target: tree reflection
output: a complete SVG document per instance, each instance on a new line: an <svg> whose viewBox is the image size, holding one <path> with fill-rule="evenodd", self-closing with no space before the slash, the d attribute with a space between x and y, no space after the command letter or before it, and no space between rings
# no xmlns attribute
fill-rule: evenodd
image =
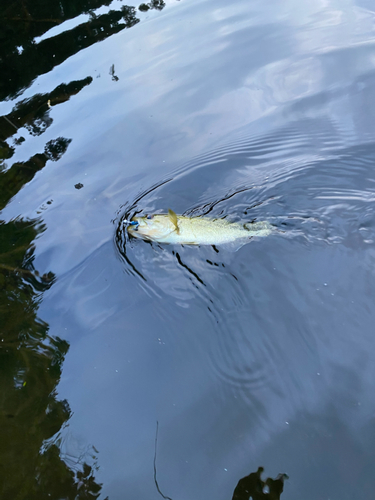
<svg viewBox="0 0 375 500"><path fill-rule="evenodd" d="M73 81L68 84L62 84L55 88L52 92L43 94L37 94L30 98L18 102L10 113L6 115L0 116L0 140L2 143L17 132L19 128L25 127L31 135L37 136L42 134L54 122L50 116L50 111L51 107L69 100L71 96L79 93L85 86L89 85L92 81L92 77L88 77L82 80ZM8 154L7 158L11 158Z"/></svg>
<svg viewBox="0 0 375 500"><path fill-rule="evenodd" d="M2 77L0 81L0 100L13 98L30 85L37 76L47 73L73 55L97 42L101 41L124 29L132 27L140 21L136 14L136 7L123 5L120 10L110 10L107 14L95 15L94 10L104 5L109 6L111 1L90 0L71 2L67 0L54 0L48 3L48 12L46 16L46 5L43 1L20 0L13 2L3 2L0 8L0 73ZM51 28L60 24L67 20L75 17L82 13L89 13L90 17L88 21L69 30L36 43L34 38L42 35ZM139 11L151 9L162 10L165 6L164 0L153 0L147 4L141 4Z"/></svg>
<svg viewBox="0 0 375 500"><path fill-rule="evenodd" d="M141 11L147 11L151 9L162 10L165 6L165 2L162 0L153 0L147 4L143 3L137 8Z"/></svg>
<svg viewBox="0 0 375 500"><path fill-rule="evenodd" d="M100 495L101 486L96 483L92 467L85 462L74 471L61 459L58 444L52 440L72 414L68 402L56 400L56 387L60 379L62 364L69 347L65 340L49 335L48 325L37 316L38 308L44 292L50 288L56 279L52 272L40 275L34 267L34 240L46 229L41 219L29 220L19 218L6 222L0 220L0 383L1 390L0 405L0 498L37 500L46 498L95 499ZM23 125L30 133L38 135L43 133L52 120L49 116L49 107L64 102L93 80L89 78L81 81L59 86L51 94L38 95L19 103L8 115L0 117L1 159L10 159L15 149L5 142ZM42 153L35 154L27 161L14 163L11 167L0 171L0 210L50 161L58 161L68 148L71 139L59 137L54 140L48 141Z"/></svg>
<svg viewBox="0 0 375 500"><path fill-rule="evenodd" d="M0 384L1 388L0 409L0 426L1 430L0 449L0 497L6 499L80 498L91 499L97 498L101 487L95 483L91 467L85 464L82 471L74 472L62 461L56 444L45 445L61 428L71 414L67 401L58 401L56 397L56 386L60 380L62 364L69 345L62 339L50 336L47 324L38 318L37 313L42 294L54 284L55 276L50 272L40 276L34 267L34 240L45 228L41 221L18 219L7 223L0 222ZM27 172L25 180L29 180L29 171L20 169L19 174L20 184L23 172Z"/></svg>
<svg viewBox="0 0 375 500"><path fill-rule="evenodd" d="M40 275L34 266L36 237L47 229L41 219L30 220L21 217L7 222L0 219L0 498L17 500L70 499L97 499L102 487L95 480L93 464L79 462L72 468L61 458L58 434L71 415L68 402L57 400L56 388L60 379L63 361L70 345L65 340L49 335L49 326L38 317L38 309L44 293L53 285L56 276L51 272ZM0 7L0 101L13 99L21 94L37 77L50 71L76 53L122 30L136 25L140 20L137 16L135 7L125 5L118 9L96 16L95 9L110 5L112 0L41 0L2 0ZM26 140L23 136L14 137L22 127L32 136L40 136L52 125L51 108L67 101L92 82L92 76L82 80L63 83L48 93L34 95L30 98L19 101L8 114L0 116L0 211L4 209L14 196L50 161L59 161L72 140L61 136L47 142L43 150L26 160L8 164L18 146ZM37 40L49 30L82 14L88 14L85 21L68 30ZM165 5L162 0L152 0L147 6L160 11ZM95 463L95 456L89 458Z"/></svg>

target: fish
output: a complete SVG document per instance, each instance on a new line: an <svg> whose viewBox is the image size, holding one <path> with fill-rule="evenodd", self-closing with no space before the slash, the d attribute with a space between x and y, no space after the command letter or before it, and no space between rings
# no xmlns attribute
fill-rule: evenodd
<svg viewBox="0 0 375 500"><path fill-rule="evenodd" d="M160 214L134 217L128 222L127 231L133 237L153 242L172 244L191 245L221 245L237 243L241 246L246 243L254 236L263 237L270 235L275 228L267 221L252 222L248 223L231 222L225 219L216 219L203 216L193 217L178 215L170 209L167 214Z"/></svg>

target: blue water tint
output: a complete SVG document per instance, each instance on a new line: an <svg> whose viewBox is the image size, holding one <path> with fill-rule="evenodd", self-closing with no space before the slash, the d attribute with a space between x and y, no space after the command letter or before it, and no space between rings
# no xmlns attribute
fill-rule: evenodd
<svg viewBox="0 0 375 500"><path fill-rule="evenodd" d="M289 474L281 499L372 498L374 490L374 351L375 136L374 131L375 65L374 11L369 2L326 2L318 3L203 0L169 1L162 10L136 11L138 22L86 47L31 78L0 104L1 114L8 115L17 104L38 94L48 94L51 107L46 106L38 134L27 122L13 134L26 138L4 162L2 176L17 162L25 162L44 152L47 143L63 137L68 141L58 155L51 145L40 167L5 199L1 219L8 225L19 219L43 221L43 229L30 235L34 267L42 276L51 271L55 277L33 299L50 338L67 342L51 390L58 401L66 400L70 410L54 432L44 438L46 448L54 442L66 467L78 471L84 462L92 465L100 499L160 498L154 480L155 431L158 420L157 479L162 493L172 498L229 500L239 479L264 465L266 475ZM224 218L234 222L269 221L277 230L267 238L255 238L235 252L225 248L161 245L129 238L121 221L137 214L166 213L170 207L178 214ZM50 95L61 83L80 82L80 89L63 102ZM65 32L55 27L50 38ZM72 17L65 29L77 27ZM123 6L118 2L102 11Z"/></svg>

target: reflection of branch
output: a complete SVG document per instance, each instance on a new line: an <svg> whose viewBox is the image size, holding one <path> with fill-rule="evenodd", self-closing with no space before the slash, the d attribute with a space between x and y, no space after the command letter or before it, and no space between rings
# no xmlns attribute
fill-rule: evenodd
<svg viewBox="0 0 375 500"><path fill-rule="evenodd" d="M0 262L0 268L7 270L12 272L25 274L35 276L35 274L31 271L20 268L15 268L11 266L5 264L1 264Z"/></svg>
<svg viewBox="0 0 375 500"><path fill-rule="evenodd" d="M46 155L38 153L32 157L26 162L15 163L10 169L5 172L0 174L0 210L4 208L12 197L28 182L32 180L35 174L44 167L48 159Z"/></svg>
<svg viewBox="0 0 375 500"><path fill-rule="evenodd" d="M22 53L12 52L0 57L0 73L2 77L0 84L0 100L16 95L22 90L30 85L37 76L47 73L73 55L88 47L138 23L140 19L136 17L135 7L124 6L119 10L111 10L107 13L103 14L60 34L41 41L37 44L26 44Z"/></svg>
<svg viewBox="0 0 375 500"><path fill-rule="evenodd" d="M3 141L14 134L13 128L17 130L24 126L28 129L31 134L35 135L39 135L45 131L48 126L52 123L52 119L48 115L49 107L68 101L70 97L77 94L86 86L92 82L92 76L81 80L73 81L68 84L62 84L55 88L52 92L43 94L35 94L32 98L19 101L9 114L1 116L12 128L5 124L0 122L0 140L4 140Z"/></svg>
<svg viewBox="0 0 375 500"><path fill-rule="evenodd" d="M54 276L50 278L48 275L39 276L39 273L36 271L32 271L25 269L14 267L4 264L0 264L0 268L14 273L19 273L35 278L40 278L47 283L52 281L54 278Z"/></svg>
<svg viewBox="0 0 375 500"><path fill-rule="evenodd" d="M164 1L165 0L150 0L152 1L148 4L142 3L138 8L140 11L145 12L149 10L150 9L162 10L165 6L166 5Z"/></svg>
<svg viewBox="0 0 375 500"><path fill-rule="evenodd" d="M154 464L154 480L157 490L162 497L167 500L172 500L170 497L166 496L162 493L158 484L157 478L156 461L157 449L158 429L158 422L157 420L156 432L155 441L155 445Z"/></svg>
<svg viewBox="0 0 375 500"><path fill-rule="evenodd" d="M18 127L13 124L7 117L8 116L3 116L4 119L12 126L17 130L15 131L18 131Z"/></svg>
<svg viewBox="0 0 375 500"><path fill-rule="evenodd" d="M33 156L26 162L20 162L13 164L11 168L5 172L0 173L0 211L4 208L13 196L17 194L24 185L32 180L37 172L43 168L49 159L56 162L65 152L71 140L59 136L56 140L52 140L47 143L45 148L44 153L38 153Z"/></svg>
<svg viewBox="0 0 375 500"><path fill-rule="evenodd" d="M0 172L1 170L2 164L2 160L8 159L12 157L14 153L14 148L9 146L6 142L1 141L1 138L0 141Z"/></svg>
<svg viewBox="0 0 375 500"><path fill-rule="evenodd" d="M3 17L2 20L9 21L17 22L30 23L49 23L60 24L64 21L63 20L55 19L36 19L26 18L28 19L16 17L11 18Z"/></svg>
<svg viewBox="0 0 375 500"><path fill-rule="evenodd" d="M18 253L21 251L26 252L30 245L29 246L29 242L27 245L17 246L17 248L15 248L7 252L1 253L0 255L3 260L5 258L3 257L8 257Z"/></svg>

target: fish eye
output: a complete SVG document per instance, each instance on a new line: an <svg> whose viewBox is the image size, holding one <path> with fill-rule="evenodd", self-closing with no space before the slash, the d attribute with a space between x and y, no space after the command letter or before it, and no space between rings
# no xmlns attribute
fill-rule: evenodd
<svg viewBox="0 0 375 500"><path fill-rule="evenodd" d="M145 218L149 219L153 219L154 216L152 215L147 215L147 217Z"/></svg>

